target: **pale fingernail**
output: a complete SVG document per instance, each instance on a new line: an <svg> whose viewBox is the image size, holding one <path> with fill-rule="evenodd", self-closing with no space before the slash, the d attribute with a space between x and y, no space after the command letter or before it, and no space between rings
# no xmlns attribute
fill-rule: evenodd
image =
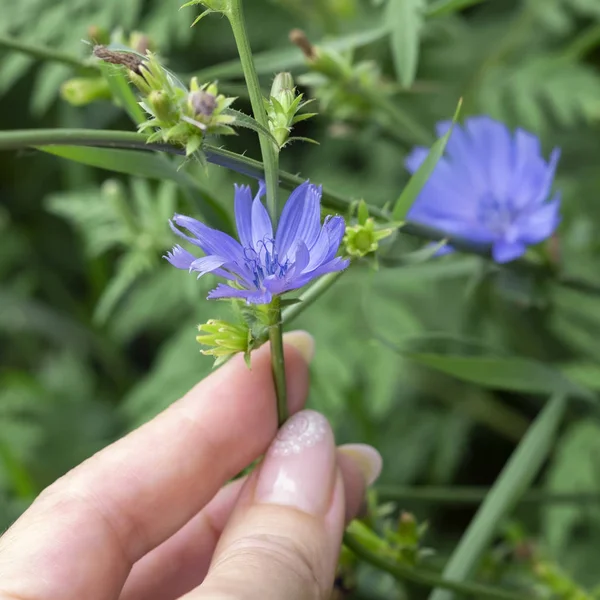
<svg viewBox="0 0 600 600"><path fill-rule="evenodd" d="M380 474L382 469L382 458L379 452L371 446L364 444L347 444L339 447L338 451L351 459L357 466L363 475L366 486L370 486L376 481Z"/></svg>
<svg viewBox="0 0 600 600"><path fill-rule="evenodd" d="M325 514L329 506L337 471L334 437L329 424L323 415L311 410L304 410L294 415L283 425L269 449L261 465L255 490L255 498L257 502L290 506L313 515Z"/></svg>
<svg viewBox="0 0 600 600"><path fill-rule="evenodd" d="M283 339L284 343L293 346L302 356L307 364L310 364L313 358L315 350L315 342L313 337L308 332L301 330L293 330L295 331L288 332L283 335Z"/></svg>

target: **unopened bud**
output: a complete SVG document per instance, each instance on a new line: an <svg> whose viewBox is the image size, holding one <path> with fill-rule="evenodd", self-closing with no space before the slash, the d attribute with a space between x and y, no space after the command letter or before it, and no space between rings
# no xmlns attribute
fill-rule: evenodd
<svg viewBox="0 0 600 600"><path fill-rule="evenodd" d="M276 74L271 89L270 95L281 102L280 97L285 97L291 94L293 101L293 97L295 89L293 77L290 73L286 72Z"/></svg>
<svg viewBox="0 0 600 600"><path fill-rule="evenodd" d="M376 230L374 222L372 218L368 218L362 224L358 224L346 227L346 232L344 240L346 251L350 256L358 257L362 257L377 250L379 246L379 241L387 237L393 233L394 229L390 228ZM359 217L364 218L364 213Z"/></svg>
<svg viewBox="0 0 600 600"><path fill-rule="evenodd" d="M211 117L217 106L217 100L216 96L202 89L189 93L188 100L191 109L196 116Z"/></svg>
<svg viewBox="0 0 600 600"><path fill-rule="evenodd" d="M170 98L166 92L159 90L153 90L148 96L147 101L155 117L161 121L169 121L174 115L174 110Z"/></svg>
<svg viewBox="0 0 600 600"><path fill-rule="evenodd" d="M248 354L251 348L251 337L249 329L246 324L234 324L219 320L210 319L207 323L198 326L199 334L196 339L202 345L210 347L206 350L201 350L201 354L214 356L216 360L215 366L225 361L234 354L242 352Z"/></svg>
<svg viewBox="0 0 600 600"><path fill-rule="evenodd" d="M60 91L62 98L70 104L74 106L83 106L100 99L111 99L111 94L110 87L105 79L101 77L82 77L68 80L62 84Z"/></svg>

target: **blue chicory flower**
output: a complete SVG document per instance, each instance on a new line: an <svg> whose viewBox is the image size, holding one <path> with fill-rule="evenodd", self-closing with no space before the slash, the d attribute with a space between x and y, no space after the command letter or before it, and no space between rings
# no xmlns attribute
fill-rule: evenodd
<svg viewBox="0 0 600 600"><path fill-rule="evenodd" d="M524 253L527 245L538 243L548 238L559 224L560 193L549 199L560 151L555 147L548 162L543 157L539 140L535 135L518 128L513 135L505 125L486 116L467 118L464 126L456 125L447 144L445 154L440 160L407 215L408 220L427 225L474 242L491 245L493 259L501 264L515 259ZM420 167L429 150L418 146L408 155L405 165L412 174ZM444 135L450 126L450 121L438 123L436 130L439 137Z"/></svg>
<svg viewBox="0 0 600 600"><path fill-rule="evenodd" d="M165 257L173 266L198 273L198 277L211 272L228 280L232 285L220 284L208 294L208 299L240 298L251 304L267 304L273 297L302 287L323 274L343 270L350 262L336 256L345 231L345 220L340 216L328 217L321 227L320 204L322 188L307 181L296 188L291 194L283 210L275 236L270 217L260 198L264 195L264 184L260 185L259 192L253 200L249 186L235 186L235 215L239 241L220 231L212 229L190 217L176 214L170 224L175 233L201 249L206 254L199 259L177 244ZM191 237L179 230L176 225L188 230Z"/></svg>

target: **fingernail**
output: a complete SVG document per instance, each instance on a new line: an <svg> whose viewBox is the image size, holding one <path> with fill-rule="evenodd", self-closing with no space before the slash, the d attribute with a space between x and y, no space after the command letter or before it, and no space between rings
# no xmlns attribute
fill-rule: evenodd
<svg viewBox="0 0 600 600"><path fill-rule="evenodd" d="M315 350L315 342L313 337L308 332L301 330L295 330L284 334L283 337L284 343L293 346L302 356L307 364L310 364L313 358Z"/></svg>
<svg viewBox="0 0 600 600"><path fill-rule="evenodd" d="M339 447L338 451L351 459L358 467L363 475L366 486L370 486L376 481L380 474L382 469L382 458L379 452L371 446L364 444L347 444Z"/></svg>
<svg viewBox="0 0 600 600"><path fill-rule="evenodd" d="M323 415L311 410L304 410L291 417L282 427L268 450L261 466L255 490L255 500L260 503L276 504L290 506L310 514L317 515L325 514L329 506L337 471L336 466L336 451L333 434L329 424Z"/></svg>

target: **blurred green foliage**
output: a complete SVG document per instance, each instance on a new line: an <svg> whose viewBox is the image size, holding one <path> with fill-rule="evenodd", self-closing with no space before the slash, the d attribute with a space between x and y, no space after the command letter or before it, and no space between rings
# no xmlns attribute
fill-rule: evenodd
<svg viewBox="0 0 600 600"><path fill-rule="evenodd" d="M558 574L590 590L599 584L595 557L600 541L600 432L596 393L600 388L600 244L594 231L600 226L600 2L596 0L490 0L486 1L424 0L254 0L245 3L252 44L265 95L277 70L290 70L321 115L297 126L296 135L316 139L321 146L294 144L282 152L282 167L347 196L381 206L395 201L408 179L402 161L414 142L432 142L434 122L451 116L461 95L464 99L463 115L484 114L538 133L545 148L561 147L557 186L563 193L563 222L548 251L565 276L586 279L590 289L571 289L529 271L494 267L478 256L455 255L423 262L400 260L423 243L401 233L379 258L378 269L367 257L292 324L314 333L317 343L309 402L333 421L339 441L363 441L377 446L385 458L382 483L407 486L490 486L552 391L563 390L573 397L548 462L535 484L542 492L538 503L517 506L511 517L523 533L496 537L479 573L487 581L522 586L533 598L576 598ZM43 487L101 447L158 413L211 371L212 359L201 355L195 339L197 324L229 316L226 305L203 300L214 282L207 277L197 281L160 260L173 241L166 222L175 210L198 216L210 205L232 216L233 183L245 178L219 167L187 164L180 171L163 161L124 163L116 153L112 172L89 165L106 164L91 150L79 149L75 162L32 150L1 154L0 188L0 528L7 526ZM88 60L92 48L82 42L91 27L145 32L172 71L199 75L200 83L217 78L224 93L240 96L235 108L250 112L230 32L224 19L209 17L190 30L195 11L157 0L65 0L58 3L0 0L0 130L51 127L135 129L122 109L106 99L76 108L59 98L61 83L83 74L71 65L36 60L3 44L4 35ZM473 516L474 507L399 498L397 505L430 524L423 541L437 553L425 561L440 568ZM369 567L359 572L357 598L422 598L423 587L398 584ZM337 68L330 72L309 63L286 37L297 26L332 56ZM228 142L229 148L259 158L257 135L247 130ZM597 494L596 502L552 504L552 493ZM535 547L541 562L522 555L524 546Z"/></svg>

